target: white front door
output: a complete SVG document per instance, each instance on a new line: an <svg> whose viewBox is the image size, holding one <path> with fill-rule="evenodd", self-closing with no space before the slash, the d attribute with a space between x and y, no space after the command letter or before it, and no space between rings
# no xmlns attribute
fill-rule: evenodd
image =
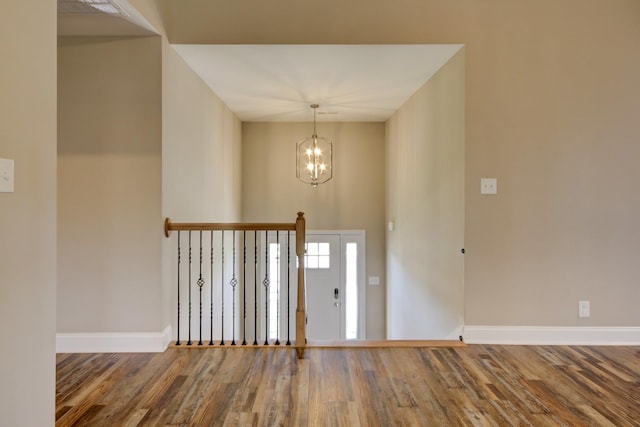
<svg viewBox="0 0 640 427"><path fill-rule="evenodd" d="M340 235L324 234L307 234L306 272L307 310L308 321L307 326L307 337L311 340L339 340L344 339L344 312L343 308L344 292L341 277L341 258Z"/></svg>
<svg viewBox="0 0 640 427"><path fill-rule="evenodd" d="M306 235L306 256L305 260L306 274L307 338L314 340L329 340L362 339L366 336L364 323L366 298L364 292L365 258L365 238L364 231L332 230L330 231L312 231ZM268 301L269 340L279 339L284 343L288 338L295 339L295 321L297 302L297 264L295 260L295 233L288 233L291 239L288 247L286 235L269 234L269 277L270 281ZM259 302L258 307L261 313L257 322L262 325L258 331L264 340L265 302ZM266 274L262 271L260 279ZM264 297L260 294L259 299Z"/></svg>

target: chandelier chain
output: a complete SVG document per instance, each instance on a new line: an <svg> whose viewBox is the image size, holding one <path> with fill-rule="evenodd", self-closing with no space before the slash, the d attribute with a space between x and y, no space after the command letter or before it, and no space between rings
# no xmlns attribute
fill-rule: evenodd
<svg viewBox="0 0 640 427"><path fill-rule="evenodd" d="M314 125L313 136L315 137L317 136L316 125L316 113L319 106L318 104L312 104L311 107L313 109L314 113Z"/></svg>

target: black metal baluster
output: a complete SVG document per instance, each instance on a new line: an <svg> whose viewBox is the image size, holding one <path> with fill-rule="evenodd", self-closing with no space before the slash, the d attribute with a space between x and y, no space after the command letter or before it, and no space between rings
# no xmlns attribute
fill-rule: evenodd
<svg viewBox="0 0 640 427"><path fill-rule="evenodd" d="M191 231L189 231L189 266L188 299L188 340L187 345L192 345L191 334L191 326L192 308L191 287L192 279L191 275L192 265L192 258Z"/></svg>
<svg viewBox="0 0 640 427"><path fill-rule="evenodd" d="M200 249L199 253L200 257L199 266L199 278L197 283L199 290L199 338L198 345L201 346L203 345L202 338L202 289L205 282L202 277L203 250L202 241L202 229L199 232Z"/></svg>
<svg viewBox="0 0 640 427"><path fill-rule="evenodd" d="M236 305L235 307L236 298L235 296L237 284L238 282L236 278L236 232L237 231L233 230L233 253L232 268L233 266L232 274L232 278L230 282L232 289L232 340L231 345L234 346L236 345L235 338L235 319Z"/></svg>
<svg viewBox="0 0 640 427"><path fill-rule="evenodd" d="M210 232L210 340L209 345L214 345L213 336L213 307L214 299L213 301L214 289L214 284L213 280L214 274L213 275L214 260L213 262L214 256L214 246L213 229Z"/></svg>
<svg viewBox="0 0 640 427"><path fill-rule="evenodd" d="M257 326L258 312L258 298L257 300L258 292L258 288L257 265L258 260L257 243L257 229L254 232L254 340L253 345L258 345L257 338L257 334L258 330Z"/></svg>
<svg viewBox="0 0 640 427"><path fill-rule="evenodd" d="M247 345L246 336L246 277L246 258L247 254L246 247L246 229L243 232L243 274L242 278L243 282L243 338L242 345L245 346Z"/></svg>
<svg viewBox="0 0 640 427"><path fill-rule="evenodd" d="M291 345L290 336L290 231L287 231L287 341L286 345Z"/></svg>
<svg viewBox="0 0 640 427"><path fill-rule="evenodd" d="M221 338L220 345L225 345L224 338L224 280L224 230L221 231L222 236L221 247L221 265L222 269L221 276L221 305Z"/></svg>
<svg viewBox="0 0 640 427"><path fill-rule="evenodd" d="M177 336L176 345L181 345L180 336L180 280L181 258L180 233L180 230L179 229L177 234L178 240L178 261L177 284Z"/></svg>
<svg viewBox="0 0 640 427"><path fill-rule="evenodd" d="M275 345L280 345L280 339L279 341L280 333L279 329L280 323L280 262L280 254L279 233L278 229L276 232L276 258L277 271L276 276L276 298L277 296L276 305L276 340Z"/></svg>
<svg viewBox="0 0 640 427"><path fill-rule="evenodd" d="M263 285L265 289L265 341L264 345L269 345L269 329L268 317L269 288L269 279L268 275L269 265L268 254L269 256L268 230L265 230L265 277L263 280Z"/></svg>

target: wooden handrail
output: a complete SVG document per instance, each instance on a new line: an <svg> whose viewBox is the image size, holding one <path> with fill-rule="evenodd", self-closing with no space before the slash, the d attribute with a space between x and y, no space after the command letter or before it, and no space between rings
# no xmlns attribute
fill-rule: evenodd
<svg viewBox="0 0 640 427"><path fill-rule="evenodd" d="M298 358L303 358L307 341L306 336L306 326L307 322L306 305L305 260L305 243L306 223L303 212L298 212L295 223L174 223L167 217L164 222L164 233L166 237L170 236L171 231L230 231L234 230L245 231L262 230L272 231L283 230L296 232L296 253L298 260L298 283L296 317L296 341L295 346Z"/></svg>
<svg viewBox="0 0 640 427"><path fill-rule="evenodd" d="M260 230L274 231L279 230L285 230L296 231L296 223L174 223L168 218L166 218L164 224L164 232L166 237L169 237L171 231L212 231L225 231L236 230L240 231L245 230L247 231ZM304 213L297 213L300 215Z"/></svg>

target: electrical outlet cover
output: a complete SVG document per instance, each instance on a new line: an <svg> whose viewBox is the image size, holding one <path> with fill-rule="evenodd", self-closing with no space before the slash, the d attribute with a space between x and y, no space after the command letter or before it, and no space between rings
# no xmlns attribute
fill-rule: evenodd
<svg viewBox="0 0 640 427"><path fill-rule="evenodd" d="M590 317L590 301L586 300L581 300L583 301L579 301L579 314L578 312L579 317L583 318Z"/></svg>
<svg viewBox="0 0 640 427"><path fill-rule="evenodd" d="M481 178L481 194L497 194L497 178Z"/></svg>
<svg viewBox="0 0 640 427"><path fill-rule="evenodd" d="M7 192L11 193L14 192L14 161L9 159L0 159L0 192Z"/></svg>

